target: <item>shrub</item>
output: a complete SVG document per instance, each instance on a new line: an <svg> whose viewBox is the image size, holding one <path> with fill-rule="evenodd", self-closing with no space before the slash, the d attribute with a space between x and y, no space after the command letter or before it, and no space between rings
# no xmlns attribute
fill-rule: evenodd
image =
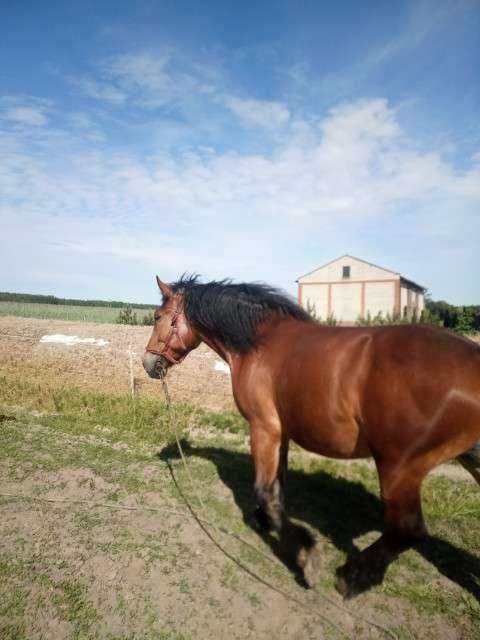
<svg viewBox="0 0 480 640"><path fill-rule="evenodd" d="M151 312L144 315L141 321L141 324L147 326L152 326L155 324L154 315L154 311L151 311Z"/></svg>
<svg viewBox="0 0 480 640"><path fill-rule="evenodd" d="M127 306L127 307L123 309L122 308L117 317L117 324L134 325L138 325L139 323L137 318L137 314L133 310L131 306Z"/></svg>

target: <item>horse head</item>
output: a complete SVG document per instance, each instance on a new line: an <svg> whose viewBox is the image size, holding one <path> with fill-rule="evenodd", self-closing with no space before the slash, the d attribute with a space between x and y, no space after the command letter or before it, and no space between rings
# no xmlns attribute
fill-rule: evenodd
<svg viewBox="0 0 480 640"><path fill-rule="evenodd" d="M200 343L201 339L186 318L184 311L184 296L182 292L176 292L167 284L161 281L157 275L157 283L163 297L162 305L155 310L154 317L154 326L142 360L144 368L151 378L162 378L170 366L182 362L186 355Z"/></svg>

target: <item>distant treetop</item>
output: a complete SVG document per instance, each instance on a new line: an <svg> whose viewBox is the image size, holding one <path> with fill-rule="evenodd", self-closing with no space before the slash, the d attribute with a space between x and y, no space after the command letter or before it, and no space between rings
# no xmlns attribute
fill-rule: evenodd
<svg viewBox="0 0 480 640"><path fill-rule="evenodd" d="M51 295L30 294L22 293L0 292L0 301L11 302L39 303L57 305L84 306L121 308L132 307L143 309L150 309L156 306L155 304L136 304L117 301L93 300L86 300L61 298Z"/></svg>

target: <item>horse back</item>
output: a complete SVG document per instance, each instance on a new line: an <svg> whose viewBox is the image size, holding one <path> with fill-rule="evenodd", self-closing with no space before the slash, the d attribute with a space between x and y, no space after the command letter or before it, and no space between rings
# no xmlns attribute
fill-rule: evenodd
<svg viewBox="0 0 480 640"><path fill-rule="evenodd" d="M271 336L258 351L261 375L256 381L265 398L267 385L281 422L288 435L307 449L335 457L358 457L381 451L405 449L409 441L418 443L418 447L434 447L448 441L451 449L445 455L457 455L480 438L480 347L471 341L434 327L412 325L348 328L326 327L297 322L279 324Z"/></svg>

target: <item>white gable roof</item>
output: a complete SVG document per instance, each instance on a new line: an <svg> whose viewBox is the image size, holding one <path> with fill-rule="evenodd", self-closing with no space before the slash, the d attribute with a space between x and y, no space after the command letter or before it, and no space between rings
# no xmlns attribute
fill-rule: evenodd
<svg viewBox="0 0 480 640"><path fill-rule="evenodd" d="M344 255L330 261L299 277L296 282L304 280L311 281L323 281L332 279L332 273L338 269L339 273L342 266L352 266L352 264L360 268L363 276L368 270L370 277L378 277L383 279L388 277L392 279L400 277L399 273L371 263L345 253Z"/></svg>
<svg viewBox="0 0 480 640"><path fill-rule="evenodd" d="M350 281L375 280L396 280L401 279L404 284L416 287L425 291L426 289L420 285L402 276L398 272L382 267L348 254L343 255L299 277L295 282L306 283L332 282L344 280L342 266L350 266Z"/></svg>

